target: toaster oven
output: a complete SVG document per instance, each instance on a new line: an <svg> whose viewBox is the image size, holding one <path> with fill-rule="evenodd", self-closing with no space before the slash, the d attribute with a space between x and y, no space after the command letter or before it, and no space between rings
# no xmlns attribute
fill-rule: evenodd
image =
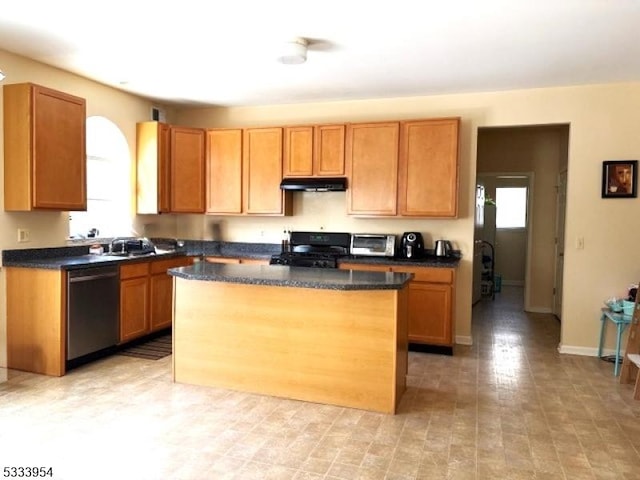
<svg viewBox="0 0 640 480"><path fill-rule="evenodd" d="M351 234L350 253L352 255L371 256L381 256L392 257L395 255L396 243L396 236L392 234Z"/></svg>

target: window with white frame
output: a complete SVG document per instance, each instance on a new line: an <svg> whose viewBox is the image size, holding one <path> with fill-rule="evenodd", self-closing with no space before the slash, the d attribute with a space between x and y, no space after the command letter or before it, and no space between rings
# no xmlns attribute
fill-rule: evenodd
<svg viewBox="0 0 640 480"><path fill-rule="evenodd" d="M105 117L94 116L87 118L86 129L87 166L87 212L70 212L69 223L69 233L71 238L85 238L89 236L110 237L130 235L132 230L132 214L130 210L131 162L128 146L124 135L116 125Z"/></svg>
<svg viewBox="0 0 640 480"><path fill-rule="evenodd" d="M511 228L525 228L527 220L527 199L528 187L497 187L495 200L496 204L496 228L500 228L504 229Z"/></svg>

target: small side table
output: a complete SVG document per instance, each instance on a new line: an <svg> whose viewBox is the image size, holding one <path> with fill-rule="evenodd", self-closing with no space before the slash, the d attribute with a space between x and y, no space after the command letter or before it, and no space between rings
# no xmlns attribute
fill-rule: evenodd
<svg viewBox="0 0 640 480"><path fill-rule="evenodd" d="M601 312L601 326L598 353L598 357L602 357L602 352L605 334L605 327L608 321L610 321L616 325L617 333L614 367L614 376L618 376L620 365L620 358L621 338L626 328L632 321L632 315L625 315L622 313L616 313L607 308L602 308Z"/></svg>

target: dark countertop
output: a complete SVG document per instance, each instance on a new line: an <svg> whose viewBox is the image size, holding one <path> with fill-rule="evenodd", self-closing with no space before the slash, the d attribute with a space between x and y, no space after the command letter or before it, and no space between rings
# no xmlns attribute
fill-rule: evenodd
<svg viewBox="0 0 640 480"><path fill-rule="evenodd" d="M177 277L189 280L193 280L260 285L337 290L399 290L412 278L411 274L330 269L295 267L268 265L218 264L206 262L198 262L191 266L170 269L168 273Z"/></svg>
<svg viewBox="0 0 640 480"><path fill-rule="evenodd" d="M2 263L4 267L13 267L58 270L71 270L99 266L106 266L137 261L176 257L185 255L179 252L169 252L165 253L123 257L119 256L87 254L80 254L65 256L33 258L4 258Z"/></svg>
<svg viewBox="0 0 640 480"><path fill-rule="evenodd" d="M338 263L357 263L368 264L387 265L392 266L397 265L423 267L454 268L458 266L461 258L459 256L443 257L438 257L434 255L428 255L421 258L411 259L392 257L358 256L354 256L342 257Z"/></svg>
<svg viewBox="0 0 640 480"><path fill-rule="evenodd" d="M269 260L272 255L280 253L280 245L276 244L231 242L185 240L183 246L174 251L168 251L154 255L123 257L103 255L89 255L89 245L80 245L46 248L6 250L2 251L2 265L6 267L14 267L52 269L73 269L84 268L99 265L106 265L161 257L167 257L184 255L198 257L248 258ZM406 265L410 266L456 268L462 256L441 257L429 254L422 258L413 260L393 257L357 256L348 256L340 258L339 263L354 263L388 265ZM152 239L158 246L164 239Z"/></svg>

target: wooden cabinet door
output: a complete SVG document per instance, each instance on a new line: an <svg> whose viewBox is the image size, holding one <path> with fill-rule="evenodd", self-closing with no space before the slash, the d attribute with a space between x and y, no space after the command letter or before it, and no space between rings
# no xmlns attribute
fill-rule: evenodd
<svg viewBox="0 0 640 480"><path fill-rule="evenodd" d="M171 126L170 130L171 136L171 194L171 212L178 213L205 213L205 131L201 129Z"/></svg>
<svg viewBox="0 0 640 480"><path fill-rule="evenodd" d="M282 128L257 128L244 130L243 147L243 161L244 213L251 214L282 215L289 213L285 202L286 196L280 188L280 184L282 177L282 157L283 153L282 138Z"/></svg>
<svg viewBox="0 0 640 480"><path fill-rule="evenodd" d="M33 139L34 150L33 183L33 203L35 208L62 210L86 210L86 144L85 140L86 110L85 100L39 86L34 86L33 95L34 134Z"/></svg>
<svg viewBox="0 0 640 480"><path fill-rule="evenodd" d="M400 214L404 216L433 217L453 217L457 216L458 180L458 140L459 118L401 122L401 132L399 174L399 204Z"/></svg>
<svg viewBox="0 0 640 480"><path fill-rule="evenodd" d="M158 123L158 155L157 159L158 165L158 171L157 184L158 192L157 196L158 208L158 213L169 213L171 210L171 146L171 137L169 125L162 123Z"/></svg>
<svg viewBox="0 0 640 480"><path fill-rule="evenodd" d="M28 211L36 209L69 211L86 210L86 103L84 99L29 83L7 85L3 86L4 176L4 209L8 211Z"/></svg>
<svg viewBox="0 0 640 480"><path fill-rule="evenodd" d="M155 260L151 262L150 268L151 276L149 277L150 287L150 330L151 332L167 328L172 326L173 305L173 276L166 273L168 269L178 267L191 265L192 261L191 257L182 257L178 258L174 258Z"/></svg>
<svg viewBox="0 0 640 480"><path fill-rule="evenodd" d="M269 265L269 260L265 259L251 258L241 258L240 261L241 264L265 265Z"/></svg>
<svg viewBox="0 0 640 480"><path fill-rule="evenodd" d="M242 214L242 129L214 129L207 131L206 156L207 213L234 214Z"/></svg>
<svg viewBox="0 0 640 480"><path fill-rule="evenodd" d="M120 342L122 343L141 336L149 332L149 281L148 276L120 280Z"/></svg>
<svg viewBox="0 0 640 480"><path fill-rule="evenodd" d="M367 216L393 216L397 214L398 158L399 122L389 123L351 124L347 128L347 135L346 158L349 181L349 187L347 193L347 209L349 214Z"/></svg>
<svg viewBox="0 0 640 480"><path fill-rule="evenodd" d="M434 284L417 282L413 281L409 287L409 319L408 334L410 342L420 343L432 345L453 346L451 320L452 296L452 286L444 284Z"/></svg>
<svg viewBox="0 0 640 480"><path fill-rule="evenodd" d="M265 259L253 258L241 258L219 257L206 257L205 261L209 263L228 264L244 264L265 265L269 265L269 260Z"/></svg>
<svg viewBox="0 0 640 480"><path fill-rule="evenodd" d="M173 277L165 273L159 274L151 275L150 280L151 299L150 318L150 329L152 332L164 328L171 327L172 323L173 289Z"/></svg>
<svg viewBox="0 0 640 480"><path fill-rule="evenodd" d="M344 270L352 270L371 271L390 272L392 267L385 265L361 264L361 263L339 263L339 269Z"/></svg>
<svg viewBox="0 0 640 480"><path fill-rule="evenodd" d="M284 129L284 147L283 176L287 177L296 176L313 176L313 148L314 130L312 126L302 126L300 127L288 127Z"/></svg>
<svg viewBox="0 0 640 480"><path fill-rule="evenodd" d="M345 125L320 125L315 127L314 132L314 169L313 174L317 176L345 176Z"/></svg>
<svg viewBox="0 0 640 480"><path fill-rule="evenodd" d="M171 208L170 199L171 180L170 159L170 128L168 124L152 121L138 122L136 126L136 155L137 177L137 214L148 214L169 213Z"/></svg>
<svg viewBox="0 0 640 480"><path fill-rule="evenodd" d="M205 261L209 263L226 264L240 264L240 258L222 257L216 257L210 256L212 257L205 257Z"/></svg>

